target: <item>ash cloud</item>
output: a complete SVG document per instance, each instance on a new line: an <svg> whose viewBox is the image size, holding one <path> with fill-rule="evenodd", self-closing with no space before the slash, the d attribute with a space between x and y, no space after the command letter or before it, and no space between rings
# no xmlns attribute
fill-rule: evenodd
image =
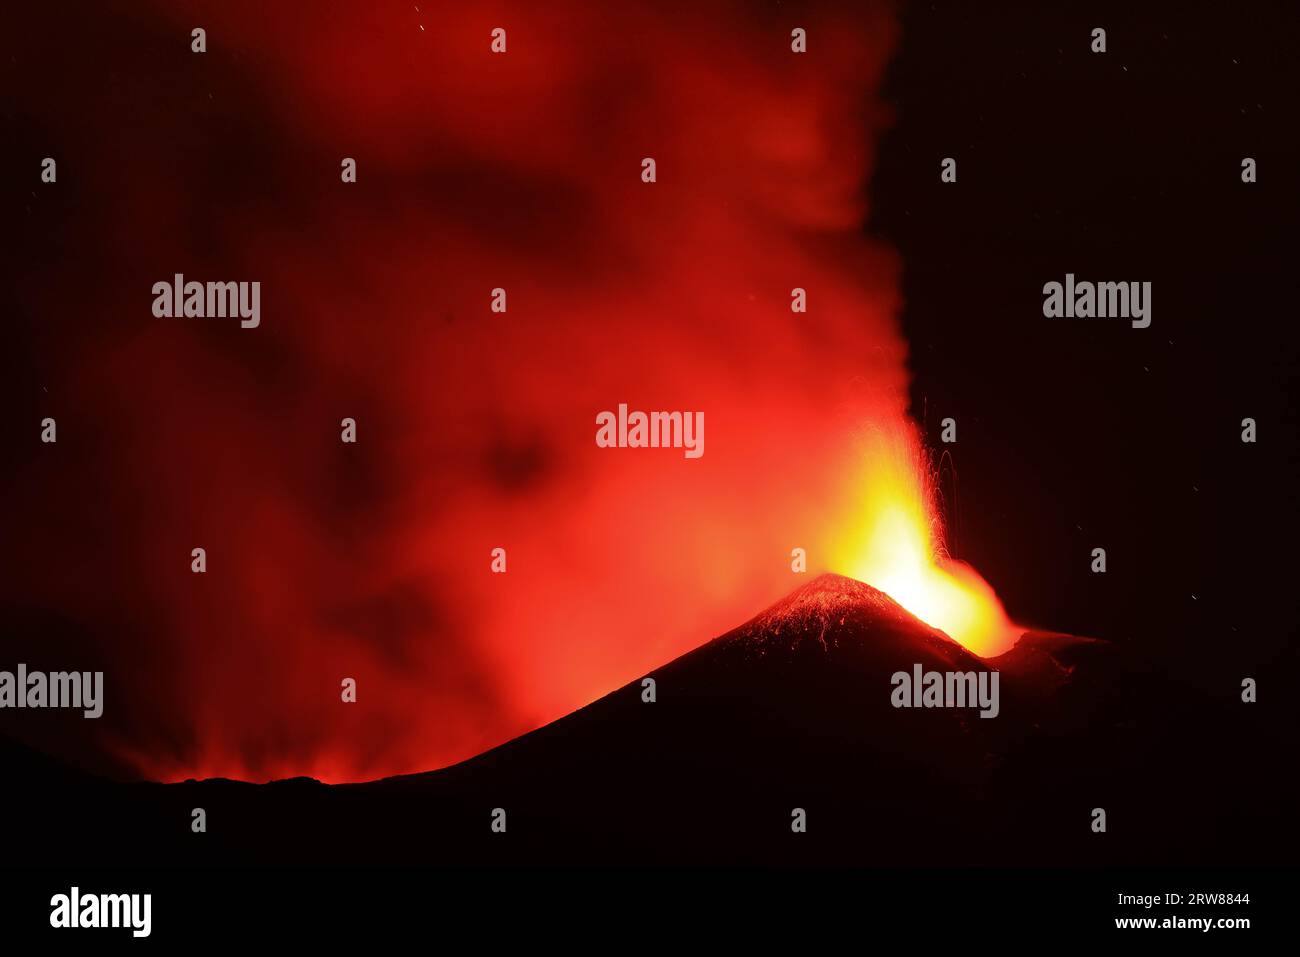
<svg viewBox="0 0 1300 957"><path fill-rule="evenodd" d="M19 549L7 559L4 594L13 621L36 622L22 653L37 668L40 649L105 669L105 738L40 740L83 764L166 779L220 774L257 780L303 773L338 781L421 770L462 759L588 702L741 621L803 581L789 569L790 548L807 547L813 572L836 517L853 436L866 425L901 422L906 403L905 348L896 328L897 262L864 232L872 152L889 116L875 98L897 28L884 6L831 14L814 5L760 12L708 2L676 15L655 4L506 4L478 12L398 4L329 5L309 17L259 5L161 5L129 22L94 13L70 38L50 11L24 13L21 76L62 64L75 80L17 83L8 98L24 147L60 156L60 184L32 198L25 216L16 371L29 421L57 417L59 443L39 448L28 435L6 488ZM703 410L708 422L708 454L596 448L594 414L625 401L635 408ZM261 324L151 316L151 284L172 276L261 282ZM489 573L489 552L500 545L509 555L506 575ZM189 52L188 31L207 28L208 53ZM508 54L490 54L489 32L507 28ZM343 416L357 419L358 444L338 441ZM792 27L808 29L809 53L790 52ZM358 679L357 704L339 703L342 678ZM339 182L342 157L357 158L357 184ZM210 571L192 575L188 554L205 547ZM790 312L792 288L808 289L808 313ZM493 288L508 290L508 313L488 311ZM640 182L642 158L656 158L658 183Z"/></svg>

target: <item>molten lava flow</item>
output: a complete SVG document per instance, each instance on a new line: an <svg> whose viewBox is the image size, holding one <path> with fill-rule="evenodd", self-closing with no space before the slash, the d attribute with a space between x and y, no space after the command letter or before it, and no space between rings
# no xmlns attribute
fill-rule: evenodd
<svg viewBox="0 0 1300 957"><path fill-rule="evenodd" d="M865 471L854 488L866 492L855 522L847 529L833 553L835 568L880 590L924 622L946 633L973 653L985 657L1001 654L1013 644L1018 634L991 587L970 566L946 556L942 526L937 513L929 470L924 463L918 441L909 425L889 434L877 432L868 438Z"/></svg>

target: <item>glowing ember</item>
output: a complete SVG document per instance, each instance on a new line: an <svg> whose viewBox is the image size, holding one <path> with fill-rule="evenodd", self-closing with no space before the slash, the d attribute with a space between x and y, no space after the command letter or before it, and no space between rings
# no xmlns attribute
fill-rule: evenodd
<svg viewBox="0 0 1300 957"><path fill-rule="evenodd" d="M890 435L878 433L868 437L864 471L854 486L859 498L865 490L855 522L844 530L833 553L833 565L838 571L878 588L924 622L940 630L977 655L987 657L1007 651L1019 635L990 586L970 566L947 557L930 476L912 429L902 428Z"/></svg>

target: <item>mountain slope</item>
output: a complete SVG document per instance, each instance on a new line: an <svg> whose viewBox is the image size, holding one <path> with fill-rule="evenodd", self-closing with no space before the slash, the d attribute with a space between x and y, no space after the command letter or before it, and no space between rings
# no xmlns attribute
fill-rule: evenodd
<svg viewBox="0 0 1300 957"><path fill-rule="evenodd" d="M1116 648L1104 642L1032 632L997 660L980 660L863 583L827 574L809 583L749 622L654 671L655 701L645 702L640 678L564 718L460 764L442 770L356 785L326 786L305 778L259 786L218 780L170 785L85 785L73 793L32 783L25 792L28 823L17 839L61 860L167 862L358 862L415 864L716 863L972 864L977 863L1172 862L1179 853L1200 862L1253 849L1239 843L1189 845L1185 837L1199 806L1172 801L1160 784L1185 764L1187 753L1163 749L1171 737L1160 684L1129 673ZM999 672L999 714L986 720L971 708L894 708L892 673L922 671ZM1091 832L1091 809L1105 806L1120 837ZM194 807L207 811L208 833L189 831ZM496 807L506 811L506 833L490 828ZM791 830L797 808L806 816L806 833Z"/></svg>

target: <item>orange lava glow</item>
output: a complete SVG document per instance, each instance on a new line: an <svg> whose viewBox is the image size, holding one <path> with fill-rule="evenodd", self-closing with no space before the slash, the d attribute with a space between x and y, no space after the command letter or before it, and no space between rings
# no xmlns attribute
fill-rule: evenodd
<svg viewBox="0 0 1300 957"><path fill-rule="evenodd" d="M878 588L922 621L942 631L976 655L987 658L1008 650L1019 635L993 590L971 566L947 556L941 521L935 503L931 474L911 427L891 433L876 432L867 438L862 473L855 478L854 492L859 501L853 522L843 528L832 551L833 569Z"/></svg>

